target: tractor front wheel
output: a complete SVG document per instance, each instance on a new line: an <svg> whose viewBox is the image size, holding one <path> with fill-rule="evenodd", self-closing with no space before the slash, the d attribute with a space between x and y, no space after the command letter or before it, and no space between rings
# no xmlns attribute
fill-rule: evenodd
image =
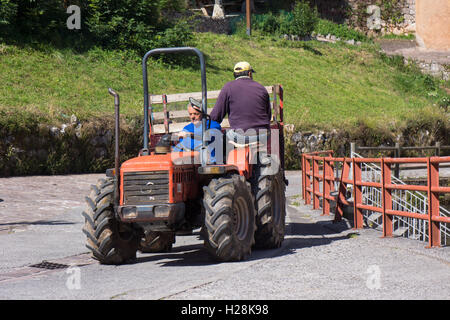
<svg viewBox="0 0 450 320"><path fill-rule="evenodd" d="M220 261L236 261L243 260L251 254L251 248L254 243L254 235L256 227L255 222L255 214L254 203L250 185L243 177L235 174L230 177L215 179L211 180L208 186L204 186L204 206L206 210L205 217L205 246L210 254L216 259Z"/></svg>
<svg viewBox="0 0 450 320"><path fill-rule="evenodd" d="M104 264L121 264L129 261L135 259L139 241L136 231L130 225L122 223L115 218L113 202L114 187L114 183L112 179L100 179L97 184L92 186L90 195L86 199L87 204L86 209L82 214L85 219L85 224L83 230L86 236L86 247L91 250L93 258Z"/></svg>

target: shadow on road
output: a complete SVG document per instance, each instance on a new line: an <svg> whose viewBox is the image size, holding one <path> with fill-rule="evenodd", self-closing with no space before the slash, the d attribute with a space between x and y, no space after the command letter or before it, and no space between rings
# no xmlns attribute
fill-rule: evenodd
<svg viewBox="0 0 450 320"><path fill-rule="evenodd" d="M165 253L155 253L145 254L145 256L139 257L136 259L136 263L141 263L157 261L161 260L158 264L165 267L192 266L198 266L218 264L219 262L213 260L206 251L203 246L203 242L199 242L198 244L192 244L174 247L171 252Z"/></svg>
<svg viewBox="0 0 450 320"><path fill-rule="evenodd" d="M28 225L71 225L75 224L77 223L73 222L58 220L39 220L37 221L24 221L16 222L4 223L0 223L0 226L9 226Z"/></svg>
<svg viewBox="0 0 450 320"><path fill-rule="evenodd" d="M341 223L333 224L329 221L320 221L313 223L292 222L287 224L285 239L281 247L274 249L253 249L251 256L244 261L253 261L287 255L295 253L296 250L310 247L327 245L335 241L346 240L358 233L350 232L342 234L343 231L348 230L348 227ZM225 262L215 261L208 253L204 247L202 240L198 240L198 243L186 245L176 246L168 253L160 253L144 254L136 259L135 263L155 262L159 260L158 264L165 267L218 265ZM234 264L240 262L230 262Z"/></svg>

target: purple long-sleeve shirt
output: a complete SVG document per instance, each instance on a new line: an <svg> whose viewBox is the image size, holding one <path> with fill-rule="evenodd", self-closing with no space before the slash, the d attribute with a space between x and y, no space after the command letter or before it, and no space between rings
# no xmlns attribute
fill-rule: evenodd
<svg viewBox="0 0 450 320"><path fill-rule="evenodd" d="M266 129L270 130L270 123L271 115L270 98L268 93L264 86L253 80L247 77L243 77L225 84L221 91L214 107L210 115L212 120L220 123L228 113L228 118L231 129L241 129L245 131L251 128L256 129Z"/></svg>

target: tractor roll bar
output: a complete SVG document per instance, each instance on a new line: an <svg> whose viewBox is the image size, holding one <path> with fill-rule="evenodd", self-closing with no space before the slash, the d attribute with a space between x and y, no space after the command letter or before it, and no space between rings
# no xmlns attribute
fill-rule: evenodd
<svg viewBox="0 0 450 320"><path fill-rule="evenodd" d="M175 48L159 48L148 51L144 56L142 62L143 78L144 100L144 129L143 146L144 150L143 155L148 154L149 132L149 121L148 117L149 101L147 66L147 61L150 56L158 54L171 53L193 52L199 57L201 70L202 99L202 111L205 115L207 112L207 97L206 74L205 63L203 53L196 48L190 47L177 47ZM202 117L202 143L203 147L200 156L202 166L206 165L206 137L205 133L206 127L206 118Z"/></svg>
<svg viewBox="0 0 450 320"><path fill-rule="evenodd" d="M120 123L119 117L120 111L120 97L113 89L109 88L108 93L114 97L115 113L115 172L115 182L114 201L116 206L120 205L119 204L119 195L118 190L120 178L119 161L119 145Z"/></svg>

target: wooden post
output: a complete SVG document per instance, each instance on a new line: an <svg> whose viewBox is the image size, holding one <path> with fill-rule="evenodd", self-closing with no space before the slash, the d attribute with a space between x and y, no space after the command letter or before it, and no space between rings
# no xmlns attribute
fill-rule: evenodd
<svg viewBox="0 0 450 320"><path fill-rule="evenodd" d="M274 85L273 88L273 103L272 107L273 111L272 119L273 121L277 121L278 114L279 112L277 96L278 92L278 86Z"/></svg>
<svg viewBox="0 0 450 320"><path fill-rule="evenodd" d="M435 156L439 157L440 155L441 144L440 142L436 142L435 146L436 148Z"/></svg>
<svg viewBox="0 0 450 320"><path fill-rule="evenodd" d="M251 11L250 0L246 0L246 13L247 31L247 35L250 36L251 34Z"/></svg>

